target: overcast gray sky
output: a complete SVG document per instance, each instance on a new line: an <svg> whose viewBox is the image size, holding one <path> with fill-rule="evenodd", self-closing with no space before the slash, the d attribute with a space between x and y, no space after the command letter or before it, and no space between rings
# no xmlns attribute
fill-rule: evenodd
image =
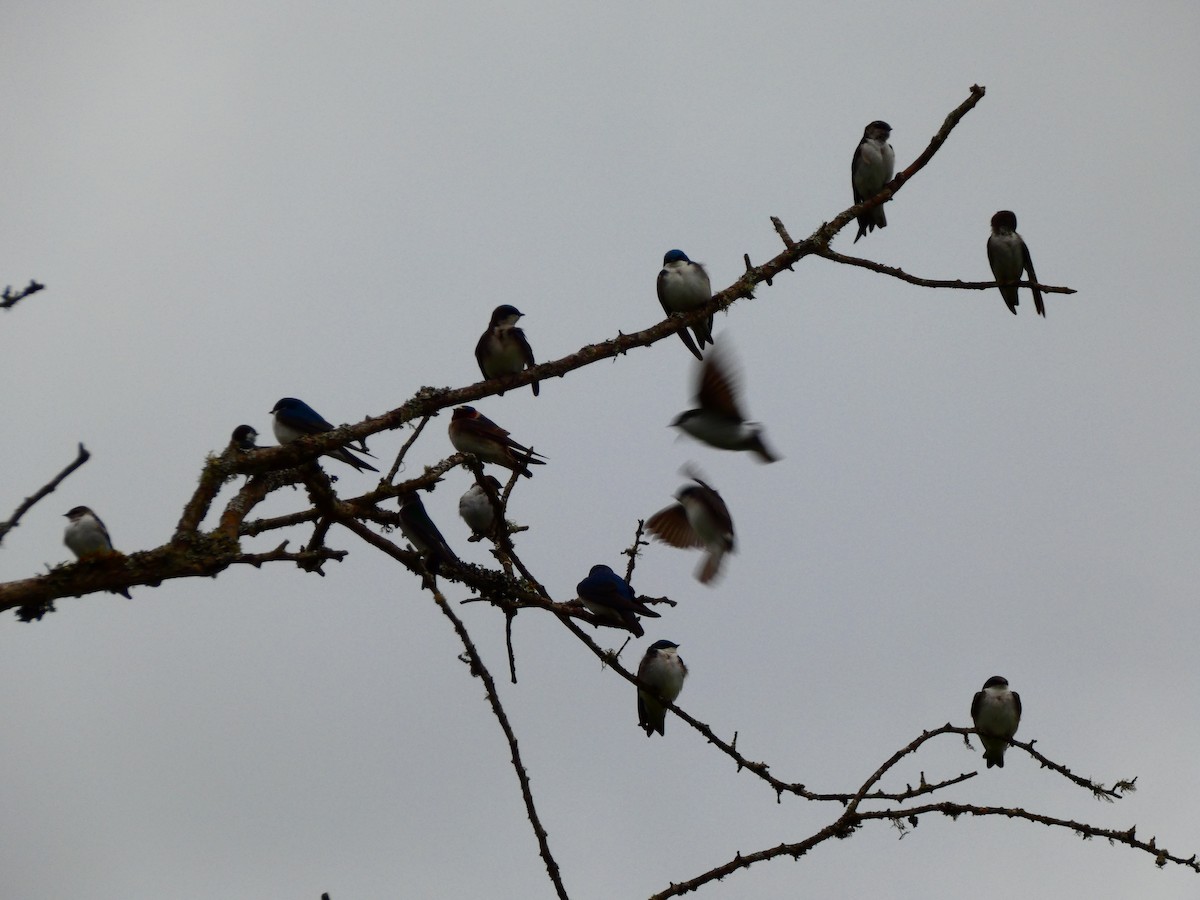
<svg viewBox="0 0 1200 900"><path fill-rule="evenodd" d="M849 159L867 121L888 120L899 166L907 166L975 82L989 91L928 168L886 208L890 226L851 246L852 226L835 245L925 277L985 280L989 216L1013 208L1042 280L1080 291L1011 317L998 293L930 291L812 258L716 320L743 362L747 404L785 459L771 467L679 439L665 425L689 403L693 367L677 339L478 406L551 459L510 501L522 556L559 600L599 561L619 567L637 521L665 505L692 460L725 495L740 545L714 588L692 579L698 556L654 544L637 566L636 588L679 601L623 653L631 666L652 639L675 639L692 672L679 702L781 778L824 791L851 790L924 728L968 723L972 692L1000 672L1025 699L1020 735L1077 772L1107 782L1137 774L1139 792L1110 807L1011 750L1008 763L945 793L946 799L1027 809L1137 832L1184 856L1200 849L1196 655L1198 292L1194 263L1198 8L1193 4L608 3L593 11L553 3L17 3L0 17L4 146L0 154L0 283L49 287L0 318L5 397L3 516L87 445L94 458L30 514L0 549L0 579L25 578L66 559L62 512L91 505L126 552L167 541L204 460L243 421L270 435L268 411L282 395L301 396L336 424L397 407L419 388L477 381L472 348L494 305L514 302L540 359L661 319L653 285L664 251L680 246L723 286L779 249L771 214L800 238L850 204ZM322 579L277 566L69 601L37 625L0 618L0 892L7 898L331 898L552 897L498 728L445 620L414 579L342 531L329 538L351 555ZM643 897L732 857L809 836L840 809L776 797L675 719L651 741L637 727L633 693L546 614L522 612L514 627L520 684L505 682L503 616L480 603L459 608L501 687L571 897ZM882 824L798 860L762 864L706 889L705 898L1196 897L1198 877L1133 851L1014 821L925 821L904 839ZM979 769L979 754L946 737L897 769L889 787ZM453 547L472 562L490 561L455 513L470 476L457 469L425 503ZM451 452L442 415L413 448L407 475ZM348 494L369 489L372 478L327 462ZM262 513L298 509L304 494L281 491ZM386 460L408 432L378 435L371 444Z"/></svg>

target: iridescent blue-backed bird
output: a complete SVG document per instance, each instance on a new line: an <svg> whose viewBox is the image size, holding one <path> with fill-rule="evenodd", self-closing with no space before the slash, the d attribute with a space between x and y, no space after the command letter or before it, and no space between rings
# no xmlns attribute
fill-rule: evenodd
<svg viewBox="0 0 1200 900"><path fill-rule="evenodd" d="M689 312L704 306L711 300L712 295L709 277L703 265L689 259L682 250L672 249L665 254L662 267L657 280L657 294L666 315ZM686 326L680 326L677 332L686 346L697 359L704 359L701 350L706 343L711 344L713 316L709 315L703 321L691 327L696 339L694 344Z"/></svg>
<svg viewBox="0 0 1200 900"><path fill-rule="evenodd" d="M330 431L335 427L304 402L295 398L281 398L270 412L274 415L273 428L274 434L281 445L290 443L304 436L320 434ZM346 463L359 470L379 471L374 467L357 457L346 447L339 447L324 455ZM348 445L361 452L370 455L364 442L358 442Z"/></svg>
<svg viewBox="0 0 1200 900"><path fill-rule="evenodd" d="M660 614L645 606L636 596L629 584L606 565L596 565L591 568L588 576L577 585L577 595L586 609L605 623L631 631L639 638L645 633L637 617L641 615L657 618Z"/></svg>

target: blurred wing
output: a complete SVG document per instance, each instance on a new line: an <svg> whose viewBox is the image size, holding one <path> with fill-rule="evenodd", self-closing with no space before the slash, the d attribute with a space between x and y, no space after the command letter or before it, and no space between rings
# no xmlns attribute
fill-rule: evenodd
<svg viewBox="0 0 1200 900"><path fill-rule="evenodd" d="M703 584L710 584L719 574L724 555L724 550L719 548L709 552L698 570L696 577Z"/></svg>
<svg viewBox="0 0 1200 900"><path fill-rule="evenodd" d="M737 404L737 374L727 352L721 349L724 343L720 347L714 346L701 366L699 385L697 397L700 406L709 411L739 422L744 421L745 417Z"/></svg>
<svg viewBox="0 0 1200 900"><path fill-rule="evenodd" d="M683 549L704 547L704 543L696 534L689 524L686 512L682 505L675 504L656 513L647 520L646 527L655 537L671 546Z"/></svg>

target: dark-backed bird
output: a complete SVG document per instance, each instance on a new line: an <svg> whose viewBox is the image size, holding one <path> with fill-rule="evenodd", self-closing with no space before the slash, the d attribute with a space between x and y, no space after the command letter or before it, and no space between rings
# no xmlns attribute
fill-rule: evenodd
<svg viewBox="0 0 1200 900"><path fill-rule="evenodd" d="M231 445L241 450L246 451L256 449L256 441L258 434L256 430L250 425L240 425L232 432L231 439Z"/></svg>
<svg viewBox="0 0 1200 900"><path fill-rule="evenodd" d="M1018 289L1015 283L1020 281L1023 273L1027 273L1031 288L1037 314L1045 317L1045 311L1043 299L1027 246L1021 236L1016 232L1017 220L1015 213L1006 209L995 213L991 220L991 233L987 242L987 251L990 266L1004 300L1011 312L1015 315L1019 304Z"/></svg>
<svg viewBox="0 0 1200 900"><path fill-rule="evenodd" d="M650 738L654 732L665 735L665 720L666 710L661 701L673 703L679 695L688 672L687 667L677 653L678 644L667 640L658 640L647 649L638 667L638 678L646 687L638 687L638 708L639 724Z"/></svg>
<svg viewBox="0 0 1200 900"><path fill-rule="evenodd" d="M457 451L475 455L482 462L490 462L518 472L526 477L532 477L528 464L544 465L544 456L512 440L508 432L470 406L464 406L454 409L448 429L450 441Z"/></svg>
<svg viewBox="0 0 1200 900"><path fill-rule="evenodd" d="M1004 754L1019 725L1021 714L1021 702L1019 694L1010 690L1006 678L997 675L989 678L981 690L974 695L971 707L971 715L977 732L984 749L984 756L988 767L1004 767Z"/></svg>
<svg viewBox="0 0 1200 900"><path fill-rule="evenodd" d="M657 512L646 521L646 528L656 538L672 546L683 549L700 548L707 550L707 554L696 574L697 579L704 584L710 584L719 573L724 555L735 550L734 528L728 508L716 490L700 479L693 477L694 484L682 487L675 496L678 502Z"/></svg>
<svg viewBox="0 0 1200 900"><path fill-rule="evenodd" d="M449 547L440 531L430 518L418 494L414 491L410 491L400 496L400 524L401 530L424 560L427 570L433 575L437 575L443 564L455 565L460 561Z"/></svg>
<svg viewBox="0 0 1200 900"><path fill-rule="evenodd" d="M523 330L515 325L524 314L511 305L506 304L497 307L492 314L488 328L478 340L475 350L476 359L485 380L521 372L524 368L535 366L533 353ZM535 396L539 394L539 383L535 381L530 384Z"/></svg>
<svg viewBox="0 0 1200 900"><path fill-rule="evenodd" d="M866 126L861 140L854 153L851 170L854 201L856 205L870 199L879 193L888 182L892 180L894 172L894 152L889 142L891 127L885 122L877 119ZM854 242L877 227L882 228L888 226L883 203L857 216L858 230Z"/></svg>
<svg viewBox="0 0 1200 900"><path fill-rule="evenodd" d="M494 534L496 521L496 510L483 486L477 481L472 484L459 500L459 514L472 530L472 541L477 541L484 537ZM492 488L498 500L502 497L502 485L494 476L485 475L484 479Z"/></svg>
<svg viewBox="0 0 1200 900"><path fill-rule="evenodd" d="M76 506L64 514L69 520L64 532L64 543L75 555L80 560L88 560L118 553L114 549L107 529L101 519L87 506ZM131 600L131 596L126 589L110 591Z"/></svg>
<svg viewBox="0 0 1200 900"><path fill-rule="evenodd" d="M671 425L714 448L734 451L749 450L764 462L771 463L779 458L764 443L761 425L747 421L738 403L736 371L724 343L712 348L699 366L696 396L697 408L683 412L672 421Z"/></svg>

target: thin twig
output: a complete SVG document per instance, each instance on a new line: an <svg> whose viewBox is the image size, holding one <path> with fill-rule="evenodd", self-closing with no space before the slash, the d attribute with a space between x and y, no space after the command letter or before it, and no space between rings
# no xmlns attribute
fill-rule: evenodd
<svg viewBox="0 0 1200 900"><path fill-rule="evenodd" d="M405 442L400 449L393 464L388 473L385 480L389 483L393 481L398 472L409 449L417 439L431 418L431 414L423 416L413 430L413 432Z"/></svg>
<svg viewBox="0 0 1200 900"><path fill-rule="evenodd" d="M0 545L7 532L18 526L20 520L36 503L55 490L60 483L74 471L88 461L90 454L80 442L76 459L49 482L33 495L27 498L17 509L8 521L0 523Z"/></svg>
<svg viewBox="0 0 1200 900"><path fill-rule="evenodd" d="M811 242L825 248L839 231L861 214L889 200L929 162L961 121L985 96L986 90L983 86L973 85L970 89L970 96L950 113L924 150L906 169L899 173L875 196L845 210L829 222L824 224L807 240L795 246L799 248Z"/></svg>
<svg viewBox="0 0 1200 900"><path fill-rule="evenodd" d="M471 662L471 672L483 681L489 704L502 729L509 746L512 765L518 779L529 819L539 846L539 850L558 897L567 900L568 896L561 877L560 869L551 852L548 841L548 833L542 824L534 802L530 781L520 755L517 739L502 705L493 679L469 636L464 624L454 613L450 605L439 591L433 590L433 594L439 608L450 620L464 647Z"/></svg>
<svg viewBox="0 0 1200 900"><path fill-rule="evenodd" d="M632 576L641 547L648 546L648 542L642 540L644 529L645 520L639 518L636 529L632 545L621 552L629 557L625 577L625 581L632 586Z"/></svg>
<svg viewBox="0 0 1200 900"><path fill-rule="evenodd" d="M0 294L0 309L7 310L23 299L44 289L45 285L39 283L31 279L29 285L22 290L14 294L11 287L7 285L2 294Z"/></svg>
<svg viewBox="0 0 1200 900"><path fill-rule="evenodd" d="M962 290L991 290L998 287L999 283L995 281L972 281L936 279L927 279L911 275L898 268L885 265L863 258L841 254L828 248L817 250L816 255L842 264L863 268L923 287L934 288L950 288ZM1063 286L1044 285L1039 283L1022 281L1014 283L1019 287L1036 287L1045 293L1075 294L1077 290Z"/></svg>
<svg viewBox="0 0 1200 900"><path fill-rule="evenodd" d="M395 485L382 484L377 488L356 497L342 499L339 504L354 517L367 518L377 514L379 503L411 491L426 489L441 480L444 473L465 462L466 454L455 454L427 467L421 475ZM258 519L240 524L238 532L241 536L253 536L269 531L314 521L321 515L319 510L310 508L301 511L267 519ZM300 480L298 476L285 482L290 483Z"/></svg>
<svg viewBox="0 0 1200 900"><path fill-rule="evenodd" d="M866 780L837 819L803 841L783 844L750 854L738 853L734 858L691 879L673 883L665 890L653 895L651 900L660 900L688 893L756 863L784 856L796 859L830 838L847 838L869 821L878 820L890 821L904 832L910 827L916 827L921 815L939 813L954 818L960 815L997 816L1023 819L1053 827L1068 828L1086 838L1100 837L1151 853L1160 869L1170 861L1200 873L1200 865L1195 854L1186 860L1157 847L1155 839L1145 842L1135 839L1136 826L1124 832L1041 815L1010 807L983 807L947 802L884 810L859 810L859 802L872 796L868 792L895 764L932 738L945 734L970 734L973 730L947 725L927 731L893 754ZM922 786L913 795L938 788L925 785L922 774ZM939 787L965 780L965 775L944 783ZM1051 763L1050 767L1066 774L1061 767ZM1014 743L1036 755L1031 748ZM1072 781L1079 781L1068 774Z"/></svg>
<svg viewBox="0 0 1200 900"><path fill-rule="evenodd" d="M1122 799L1125 794L1135 792L1137 778L1117 780L1111 788L1086 778L1076 775L1063 765L1053 762L1033 748L1036 741L1022 742L1013 739L1011 744L1024 750L1041 763L1044 768L1049 768L1092 792L1096 799L1111 803L1115 800Z"/></svg>
<svg viewBox="0 0 1200 900"><path fill-rule="evenodd" d="M471 672L483 681L489 702L509 744L512 763L520 784L528 815L550 878L560 898L568 896L562 883L559 868L549 849L547 832L541 824L534 802L528 776L521 759L516 738L500 701L494 681L469 636L462 621L455 615L444 595L430 580L425 583L440 609L451 621L464 646L471 664ZM340 520L341 524L371 545L380 549L418 574L424 569L419 554L405 551L353 520Z"/></svg>

